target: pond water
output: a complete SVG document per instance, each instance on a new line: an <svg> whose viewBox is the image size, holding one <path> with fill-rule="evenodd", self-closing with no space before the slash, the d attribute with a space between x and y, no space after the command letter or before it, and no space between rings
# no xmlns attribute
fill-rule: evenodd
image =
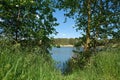
<svg viewBox="0 0 120 80"><path fill-rule="evenodd" d="M63 72L66 66L66 62L73 56L73 53L74 55L73 50L76 48L72 47L61 47L59 48L53 47L51 51L52 55L51 54L52 58L56 61L56 67L62 71Z"/></svg>

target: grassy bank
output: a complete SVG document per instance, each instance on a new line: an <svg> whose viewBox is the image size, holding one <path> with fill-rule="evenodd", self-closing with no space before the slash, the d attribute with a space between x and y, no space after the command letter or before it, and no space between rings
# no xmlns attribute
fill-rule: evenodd
<svg viewBox="0 0 120 80"><path fill-rule="evenodd" d="M10 48L4 48L4 51L1 47L0 52L1 50L0 55L0 80L58 80L56 79L60 80L61 74L60 76L60 72L55 69L54 68L53 61L47 56L46 58L45 55L41 54L40 56L40 53L39 52L33 51L32 52L27 50L28 49L20 50L16 50L13 48L8 47ZM38 53L39 53L39 54L35 54Z"/></svg>
<svg viewBox="0 0 120 80"><path fill-rule="evenodd" d="M120 48L110 49L106 51L100 52L96 55L92 57L90 61L83 70L77 70L72 73L68 75L63 75L59 72L61 71L56 70L54 67L53 61L49 58L49 56L45 57L47 56L40 54L36 47L36 50L30 51L27 49L21 49L14 47L10 46L8 47L1 47L0 50L0 80L120 80Z"/></svg>
<svg viewBox="0 0 120 80"><path fill-rule="evenodd" d="M105 51L100 52L91 58L89 64L87 64L83 70L79 70L78 72L78 70L73 72L72 75L73 76L77 79L75 80L120 80L120 48L113 48L109 49Z"/></svg>

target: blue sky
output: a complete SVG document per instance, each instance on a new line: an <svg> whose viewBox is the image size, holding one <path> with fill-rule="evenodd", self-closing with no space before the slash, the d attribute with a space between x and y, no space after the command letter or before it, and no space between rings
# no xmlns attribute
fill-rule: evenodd
<svg viewBox="0 0 120 80"><path fill-rule="evenodd" d="M56 27L55 28L58 33L57 35L50 35L53 36L55 38L76 38L81 37L80 31L78 32L77 33L75 28L72 27L76 24L75 23L74 20L70 18L67 18L67 19L66 23L65 20L64 11L55 10L57 11L53 14L55 18L56 17L57 18L57 22L60 24ZM0 20L1 22L1 18ZM64 24L64 22L65 22L65 23Z"/></svg>
<svg viewBox="0 0 120 80"><path fill-rule="evenodd" d="M80 34L80 32L76 32L75 28L72 27L76 24L75 23L74 20L70 18L67 18L67 22L65 23L64 24L65 19L64 15L64 11L59 11L57 10L54 14L54 15L57 19L59 21L57 21L59 24L60 25L55 28L58 33L57 35L53 35L55 39L56 38L74 38L82 36Z"/></svg>

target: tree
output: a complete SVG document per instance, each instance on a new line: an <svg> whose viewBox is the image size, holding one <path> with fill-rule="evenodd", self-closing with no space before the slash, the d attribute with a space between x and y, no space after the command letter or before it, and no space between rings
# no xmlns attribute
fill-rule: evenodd
<svg viewBox="0 0 120 80"><path fill-rule="evenodd" d="M97 43L96 45L98 39L104 39L105 41L109 38L108 37L114 38L113 35L114 37L113 33L117 30L115 29L118 29L120 28L118 24L120 24L120 20L119 16L120 16L119 12L120 10L119 5L120 7L120 1L113 0L115 1L109 0L98 0L100 1L95 1L94 4L92 11L93 11L92 14L92 25L91 34L92 32L91 37L94 39L92 39L94 46L95 50L94 48L95 51L96 47ZM119 30L117 32L118 34ZM105 43L107 43L106 41Z"/></svg>
<svg viewBox="0 0 120 80"><path fill-rule="evenodd" d="M84 51L89 51L90 47L91 47L91 43L93 43L95 49L96 47L96 41L99 39L103 39L108 37L108 36L112 37L114 32L116 31L116 28L118 30L117 33L119 32L120 19L119 17L120 15L120 1L114 0L115 1L111 0L70 0L72 1L66 0L59 0L57 3L57 8L62 9L64 9L66 11L65 16L70 17L71 17L75 18L76 24L76 29L79 30L83 30L85 33L83 37L83 38L85 37Z"/></svg>
<svg viewBox="0 0 120 80"><path fill-rule="evenodd" d="M31 40L29 39L36 41L36 42L41 41L41 45L44 45L41 47L43 47L47 50L50 46L51 39L50 39L49 35L54 33L56 32L54 28L54 26L56 26L59 24L55 22L58 20L53 16L54 8L53 3L55 3L51 0L17 0L19 1L11 0L1 0L0 3L0 28L2 31L1 35L3 32L5 36L11 36L17 43L19 39L20 40L24 39L29 40Z"/></svg>

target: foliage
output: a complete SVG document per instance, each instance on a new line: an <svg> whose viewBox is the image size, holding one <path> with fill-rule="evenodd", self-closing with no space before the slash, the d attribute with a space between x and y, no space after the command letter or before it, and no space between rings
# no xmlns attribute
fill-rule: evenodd
<svg viewBox="0 0 120 80"><path fill-rule="evenodd" d="M78 42L78 39L76 38L57 38L53 40L55 45L73 45Z"/></svg>
<svg viewBox="0 0 120 80"><path fill-rule="evenodd" d="M11 39L13 39L13 41L20 42L22 41L20 40L28 41L31 43L30 41L36 41L37 43L40 42L42 48L45 49L49 48L51 43L51 38L48 36L51 34L56 33L54 26L56 26L59 24L55 22L58 20L53 16L53 12L55 12L53 5L53 1L49 0L23 0L25 1L21 0L16 1L14 0L1 0L0 3L0 22L1 36L7 37Z"/></svg>
<svg viewBox="0 0 120 80"><path fill-rule="evenodd" d="M88 51L90 52L79 52L79 53L76 51L73 56L67 63L68 67L65 72L65 74L69 74L73 72L75 71L73 70L79 70L80 68L80 70L84 69L87 64L88 64L90 59L92 55L92 52Z"/></svg>
<svg viewBox="0 0 120 80"><path fill-rule="evenodd" d="M85 48L90 47L89 44L94 43L94 48L96 45L96 41L97 43L98 39L108 39L108 37L119 38L120 24L120 17L119 19L120 14L120 10L119 5L120 7L120 1L114 0L115 1L111 0L70 0L72 1L66 0L59 0L56 7L60 9L62 9L66 11L65 16L69 17L73 17L74 18L76 22L76 26L74 27L78 30L80 30L84 31L84 36L82 37L85 37L84 44Z"/></svg>
<svg viewBox="0 0 120 80"><path fill-rule="evenodd" d="M119 45L115 46L113 45L111 46L115 48L107 47L106 51L100 52L97 54L91 56L91 54L90 50L87 51L87 50L83 53L78 54L78 57L72 58L68 63L69 67L67 72L69 72L73 71L73 74L69 74L65 76L62 76L59 71L56 70L54 66L53 62L50 56L47 52L51 45L50 46L52 39L48 36L56 32L53 26L57 26L56 19L53 15L54 10L55 11L54 7L54 3L56 3L56 8L63 9L68 13L64 15L70 17L75 18L76 24L75 28L78 30L81 30L85 32L85 34L83 34L83 38L77 40L75 39L60 39L56 40L56 44L74 44L76 45L75 46L79 47L79 45L84 45L86 49L87 48L89 49L91 44L95 49L97 43L107 43L108 41L108 37L112 37L113 39L113 43L117 41L119 41L120 37L119 35L120 31L120 13L119 15L120 9L120 1L114 0L70 0L72 1L66 0L58 0L60 1L54 0L21 0L17 1L11 0L1 0L0 3L0 65L0 70L1 76L0 74L0 79L5 80L9 79L10 80L25 80L29 79L34 80L32 79L39 80L78 80L82 79L89 80L98 80L102 79L109 80L118 80L120 79L119 74L120 76L120 50ZM16 41L16 44L13 44L14 40ZM37 44L40 46L34 46L32 45L36 45ZM20 39L20 43L17 43L19 41ZM75 44L77 42L80 44ZM29 45L29 48L28 46L24 45Z"/></svg>
<svg viewBox="0 0 120 80"><path fill-rule="evenodd" d="M116 48L110 48L105 51L100 52L97 54L91 57L88 63L85 64L84 68L81 68L77 67L80 63L80 62L84 62L85 59L84 58L72 59L71 59L69 63L70 67L69 70L73 72L70 75L69 73L66 75L70 76L69 75L76 77L73 79L80 80L101 80L99 79L104 80L119 80L120 78L120 54L119 55L120 51L120 46ZM78 63L79 61L79 64ZM81 65L82 67L82 64Z"/></svg>
<svg viewBox="0 0 120 80"><path fill-rule="evenodd" d="M120 51L119 48L113 48L115 49L110 49L106 51L101 52L95 56L92 57L90 62L86 67L80 74L82 74L82 77L80 78L84 78L86 80L93 80L93 79L97 80L101 79L108 80L118 80L120 79L119 74L120 76L120 63L119 65L120 61L120 57L119 59L120 53L119 55Z"/></svg>
<svg viewBox="0 0 120 80"><path fill-rule="evenodd" d="M31 48L31 49L19 47L21 46L19 44L15 45L11 45L11 47L9 43L6 45L0 44L1 45L0 50L0 75L1 73L0 78L2 80L7 80L7 79L11 80L15 79L16 80L24 80L28 79L43 80L97 80L101 79L108 80L119 80L120 78L120 53L120 48L113 48L109 49L106 51L99 52L99 53L91 57L91 58L88 64L86 64L84 68L81 69L80 67L78 70L78 67L74 65L79 65L76 59L74 59L74 63L70 66L73 66L70 68L74 68L72 73L67 75L61 75L61 73L57 70L56 70L54 66L53 61L48 54L47 56L44 54L40 55L40 53L39 48L35 47ZM84 61L85 60L81 58L81 60L82 60ZM82 66L81 64L80 66Z"/></svg>
<svg viewBox="0 0 120 80"><path fill-rule="evenodd" d="M1 73L0 78L2 80L9 80L7 79L11 80L15 79L16 80L24 80L28 79L31 80L29 79L42 80L55 80L59 79L60 80L61 75L60 72L55 69L54 66L53 62L50 56L51 55L46 55L44 54L40 55L40 53L37 47L34 47L30 49L24 48L25 49L19 48L18 48L19 46L16 47L16 45L11 47L12 46L1 46L0 49L0 75ZM32 51L29 51L30 50ZM57 76L58 75L60 76Z"/></svg>

